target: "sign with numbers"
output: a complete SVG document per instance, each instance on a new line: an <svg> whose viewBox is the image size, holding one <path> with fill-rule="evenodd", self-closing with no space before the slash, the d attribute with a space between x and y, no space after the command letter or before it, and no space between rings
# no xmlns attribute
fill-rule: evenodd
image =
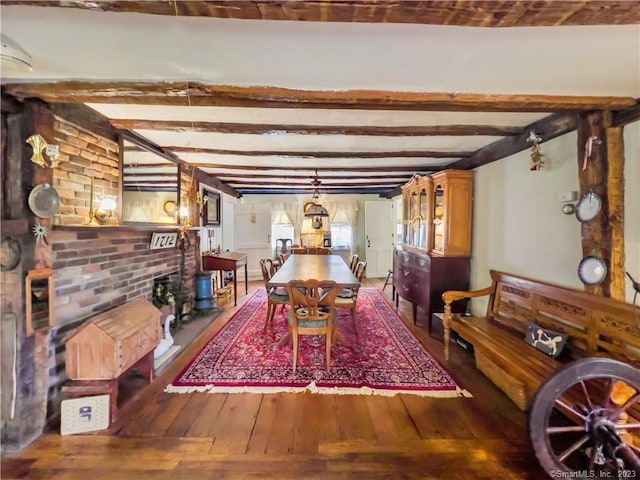
<svg viewBox="0 0 640 480"><path fill-rule="evenodd" d="M178 232L154 232L152 234L149 249L152 250L173 248L177 246Z"/></svg>

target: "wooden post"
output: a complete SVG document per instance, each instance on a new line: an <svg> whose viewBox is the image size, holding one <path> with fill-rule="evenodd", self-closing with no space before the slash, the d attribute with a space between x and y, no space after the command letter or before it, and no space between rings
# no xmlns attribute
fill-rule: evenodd
<svg viewBox="0 0 640 480"><path fill-rule="evenodd" d="M609 216L608 221L611 237L610 284L610 291L611 297L621 301L625 301L625 256L624 223L625 212L624 205L624 169L625 165L623 127L607 128L607 156L609 168L607 186L608 194Z"/></svg>
<svg viewBox="0 0 640 480"><path fill-rule="evenodd" d="M594 253L604 261L608 270L608 275L600 285L585 286L585 290L593 294L620 299L624 299L624 150L621 128L610 128L612 117L610 112L597 111L579 114L578 125L578 159L580 192L581 196L592 190L601 197L602 207L599 215L590 222L582 225L581 233L583 258ZM587 153L589 137L597 137L591 144L591 156Z"/></svg>

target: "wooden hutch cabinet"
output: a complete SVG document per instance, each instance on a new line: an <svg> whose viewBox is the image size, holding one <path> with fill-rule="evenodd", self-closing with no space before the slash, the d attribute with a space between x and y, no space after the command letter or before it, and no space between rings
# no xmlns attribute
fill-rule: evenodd
<svg viewBox="0 0 640 480"><path fill-rule="evenodd" d="M393 269L393 283L396 294L396 306L400 297L412 303L414 324L416 321L417 307L421 306L427 313L430 333L432 313L443 311L444 306L441 296L445 290L469 290L472 220L473 172L469 171L446 170L430 176L415 175L402 189L402 204L403 244L397 246L394 252ZM466 307L463 301L454 305L455 312L464 312Z"/></svg>

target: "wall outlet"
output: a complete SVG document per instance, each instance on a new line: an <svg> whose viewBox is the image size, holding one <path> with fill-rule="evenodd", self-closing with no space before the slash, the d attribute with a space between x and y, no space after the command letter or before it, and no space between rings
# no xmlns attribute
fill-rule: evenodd
<svg viewBox="0 0 640 480"><path fill-rule="evenodd" d="M577 192L575 191L568 191L570 192L566 192L558 193L558 201L561 202L572 202L577 200Z"/></svg>

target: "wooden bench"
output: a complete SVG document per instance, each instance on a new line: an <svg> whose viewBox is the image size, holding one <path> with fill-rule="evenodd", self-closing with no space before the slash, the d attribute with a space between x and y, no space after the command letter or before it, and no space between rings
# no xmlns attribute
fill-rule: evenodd
<svg viewBox="0 0 640 480"><path fill-rule="evenodd" d="M638 367L640 363L640 308L627 303L577 290L491 270L492 285L485 289L471 292L449 291L442 293L445 305L443 318L445 358L449 357L451 329L474 346L476 367L512 399L521 410L527 411L539 386L560 367L567 362L584 357L605 357L620 360ZM532 321L544 328L568 334L568 340L563 352L558 358L553 358L529 345L524 340L527 328ZM471 317L452 315L451 302L489 295L486 317Z"/></svg>

